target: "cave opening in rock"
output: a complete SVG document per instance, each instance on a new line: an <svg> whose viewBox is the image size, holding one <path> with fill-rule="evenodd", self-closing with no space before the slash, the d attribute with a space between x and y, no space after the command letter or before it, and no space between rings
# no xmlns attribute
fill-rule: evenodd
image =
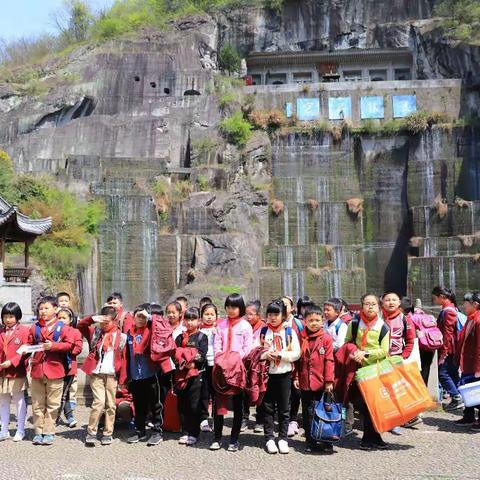
<svg viewBox="0 0 480 480"><path fill-rule="evenodd" d="M184 96L197 96L202 94L198 91L194 89L189 89L191 90L187 90L184 92Z"/></svg>
<svg viewBox="0 0 480 480"><path fill-rule="evenodd" d="M154 81L150 82L150 86L153 88L156 88L157 84L156 86L156 82L152 82Z"/></svg>
<svg viewBox="0 0 480 480"><path fill-rule="evenodd" d="M170 93L170 88L166 87L164 89L164 94L169 95Z"/></svg>
<svg viewBox="0 0 480 480"><path fill-rule="evenodd" d="M134 78L135 82L139 82L140 80L140 78L137 74Z"/></svg>

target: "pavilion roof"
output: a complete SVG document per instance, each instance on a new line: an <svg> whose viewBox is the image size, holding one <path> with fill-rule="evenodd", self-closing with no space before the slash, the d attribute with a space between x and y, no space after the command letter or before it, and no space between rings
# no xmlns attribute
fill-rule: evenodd
<svg viewBox="0 0 480 480"><path fill-rule="evenodd" d="M13 242L21 242L34 239L34 238L50 231L52 226L52 221L50 217L41 219L32 219L18 211L18 207L11 205L0 196L0 237L5 237L6 241Z"/></svg>

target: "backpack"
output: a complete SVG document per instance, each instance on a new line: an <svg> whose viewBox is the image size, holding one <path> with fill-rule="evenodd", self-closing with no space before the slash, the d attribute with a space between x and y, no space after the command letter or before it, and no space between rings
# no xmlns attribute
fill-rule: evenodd
<svg viewBox="0 0 480 480"><path fill-rule="evenodd" d="M452 306L451 306L444 308L441 313L443 321L443 314L445 310L449 309L453 309L455 311L457 318L456 325L457 341L460 337L460 334L467 321L467 317L463 312L459 311L456 307Z"/></svg>
<svg viewBox="0 0 480 480"><path fill-rule="evenodd" d="M269 361L261 359L261 355L266 350L262 347L256 347L242 360L246 371L246 383L245 390L247 394L247 399L249 406L257 406L261 404L267 389L268 377Z"/></svg>
<svg viewBox="0 0 480 480"><path fill-rule="evenodd" d="M286 327L285 330L285 334L286 346L287 348L291 345L292 341L292 327ZM264 339L269 327L265 326L261 328L260 338L263 344Z"/></svg>
<svg viewBox="0 0 480 480"><path fill-rule="evenodd" d="M151 356L151 360L155 362L164 360L164 359L173 355L176 349L176 345L172 335L172 329L168 321L158 315L154 315L152 320Z"/></svg>
<svg viewBox="0 0 480 480"><path fill-rule="evenodd" d="M53 342L57 342L59 341L62 330L65 325L63 322L58 322L55 328L53 335ZM70 371L73 359L70 353L67 353L65 357L64 367L66 372ZM37 344L41 342L41 327L38 322L35 325L35 340Z"/></svg>
<svg viewBox="0 0 480 480"><path fill-rule="evenodd" d="M358 332L360 320L359 316L355 316L351 322L352 326L352 339L353 343L356 343L356 340ZM379 337L379 345L380 345L384 337L389 333L389 329L388 325L384 322L381 328L380 334ZM406 323L405 321L405 326L404 331L406 331Z"/></svg>
<svg viewBox="0 0 480 480"><path fill-rule="evenodd" d="M340 403L336 403L333 397L330 402L323 399L327 396L323 394L320 400L314 403L311 427L311 436L314 440L332 443L338 442L344 435L344 424L343 405Z"/></svg>
<svg viewBox="0 0 480 480"><path fill-rule="evenodd" d="M415 312L410 317L417 331L417 336L419 344L419 349L423 351L428 351L432 352L439 349L443 346L443 335L438 327L434 317L423 312Z"/></svg>
<svg viewBox="0 0 480 480"><path fill-rule="evenodd" d="M293 319L297 328L300 333L304 330L305 326L301 320L296 317L293 317Z"/></svg>

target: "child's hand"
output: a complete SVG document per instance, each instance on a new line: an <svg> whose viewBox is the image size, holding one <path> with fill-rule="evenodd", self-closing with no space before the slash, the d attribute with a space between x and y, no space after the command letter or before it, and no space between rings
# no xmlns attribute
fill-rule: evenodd
<svg viewBox="0 0 480 480"><path fill-rule="evenodd" d="M188 363L185 367L185 368L190 370L191 369L195 368L195 363L193 362Z"/></svg>
<svg viewBox="0 0 480 480"><path fill-rule="evenodd" d="M0 369L6 369L10 367L11 365L11 361L6 361L0 364Z"/></svg>
<svg viewBox="0 0 480 480"><path fill-rule="evenodd" d="M358 363L362 363L365 357L365 354L366 352L358 350L353 354L352 358Z"/></svg>
<svg viewBox="0 0 480 480"><path fill-rule="evenodd" d="M326 393L332 393L333 391L333 383L331 382L327 382L325 385L324 389Z"/></svg>
<svg viewBox="0 0 480 480"><path fill-rule="evenodd" d="M300 388L299 384L299 380L298 379L294 379L293 382L293 384L294 388L298 390Z"/></svg>
<svg viewBox="0 0 480 480"><path fill-rule="evenodd" d="M267 352L266 357L267 360L271 362L274 362L276 360L277 356L278 355L274 352Z"/></svg>
<svg viewBox="0 0 480 480"><path fill-rule="evenodd" d="M44 345L44 350L47 351L51 350L52 346L52 342L51 342L47 340L43 345Z"/></svg>

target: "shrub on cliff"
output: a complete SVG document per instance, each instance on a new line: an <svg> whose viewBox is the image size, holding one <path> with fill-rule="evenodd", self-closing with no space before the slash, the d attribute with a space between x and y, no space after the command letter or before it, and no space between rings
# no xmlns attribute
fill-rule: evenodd
<svg viewBox="0 0 480 480"><path fill-rule="evenodd" d="M220 51L218 59L220 69L227 72L230 76L233 73L240 71L241 65L241 58L237 51L230 45L225 45Z"/></svg>
<svg viewBox="0 0 480 480"><path fill-rule="evenodd" d="M232 116L225 119L220 123L219 127L221 132L228 142L243 148L246 145L252 134L252 125L248 121L244 119L240 111L236 111Z"/></svg>
<svg viewBox="0 0 480 480"><path fill-rule="evenodd" d="M287 124L287 120L285 116L282 111L276 110L269 111L254 111L248 115L248 119L253 125L256 128L270 132L273 132L283 127Z"/></svg>
<svg viewBox="0 0 480 480"><path fill-rule="evenodd" d="M476 0L442 0L435 5L434 14L445 18L444 26L447 30L447 35L451 38L469 43L480 43L480 3Z"/></svg>

